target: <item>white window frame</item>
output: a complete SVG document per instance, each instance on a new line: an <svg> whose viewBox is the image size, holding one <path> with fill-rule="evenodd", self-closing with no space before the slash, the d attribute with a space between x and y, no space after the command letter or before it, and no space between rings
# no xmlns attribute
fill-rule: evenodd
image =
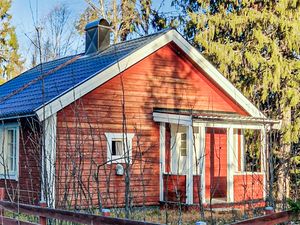
<svg viewBox="0 0 300 225"><path fill-rule="evenodd" d="M16 165L15 171L9 171L9 168L5 168L7 169L7 174L3 173L0 172L0 179L3 179L18 180L19 170L19 128L19 124L17 123L10 123L8 124L1 124L0 127L0 151L4 150L5 147L7 147L7 138L4 139L4 141L3 141L3 137L7 135L7 131L10 130L14 130L15 134L15 150L16 148L15 157L15 167ZM2 145L2 144L4 144L4 149ZM2 162L0 165L1 166L2 166Z"/></svg>
<svg viewBox="0 0 300 225"><path fill-rule="evenodd" d="M128 146L129 149L126 149L126 152L129 152L130 164L132 163L132 142L134 135L133 133L105 133L105 134L107 141L107 162L108 164L117 163L126 163L125 157L127 156L123 155L112 155L112 141L115 140L123 140L123 144L126 148ZM126 138L127 140L127 146L126 143Z"/></svg>
<svg viewBox="0 0 300 225"><path fill-rule="evenodd" d="M241 139L240 148L241 146L241 157L240 161L241 165L241 170L239 171L237 170L238 166L238 158L236 159L235 166L234 165L235 170L234 175L258 174L262 174L266 173L263 170L263 164L261 164L261 169L258 171L250 171L246 170L246 163L247 165L246 158L245 139L244 133L245 129L240 129L241 131L240 137ZM238 132L233 135L237 135L236 140L236 146L235 153L237 157L238 151L236 151L238 147ZM264 150L261 150L260 159L261 163L263 162L263 158L262 151ZM258 129L252 129L255 130L260 130ZM260 132L262 132L261 130Z"/></svg>

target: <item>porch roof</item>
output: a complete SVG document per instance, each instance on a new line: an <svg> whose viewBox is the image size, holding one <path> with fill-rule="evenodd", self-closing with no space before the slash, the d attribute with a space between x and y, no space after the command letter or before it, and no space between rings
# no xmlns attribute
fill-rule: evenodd
<svg viewBox="0 0 300 225"><path fill-rule="evenodd" d="M177 109L157 108L153 108L153 116L156 117L162 116L161 117L176 119L174 118L177 117L184 121L188 121L188 117L191 121L199 122L232 123L234 124L239 123L255 124L272 125L274 129L278 129L281 125L281 120L275 120L267 118L261 118L249 116L240 115L235 113L228 112L212 111L197 110L187 109ZM156 122L155 118L154 119Z"/></svg>

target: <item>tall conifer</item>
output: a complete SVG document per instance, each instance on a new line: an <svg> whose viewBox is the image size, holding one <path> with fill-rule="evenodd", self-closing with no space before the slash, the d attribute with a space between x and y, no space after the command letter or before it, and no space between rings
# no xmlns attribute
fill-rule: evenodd
<svg viewBox="0 0 300 225"><path fill-rule="evenodd" d="M299 106L300 100L300 0L256 1L258 0L237 1L206 0L202 1L190 0L174 0L175 5L182 7L183 12L182 23L185 33L190 39L215 66L264 112L268 116L273 118L282 119L282 127L278 141L280 148L274 149L278 160L278 197L284 201L289 192L289 163L299 160L299 156L293 154L291 150L291 144L299 142L300 128Z"/></svg>
<svg viewBox="0 0 300 225"><path fill-rule="evenodd" d="M9 14L9 10L11 6L11 0L0 0L0 84L7 80L12 78L21 72L22 64L18 50L19 47L15 31L15 28L11 24L11 15Z"/></svg>

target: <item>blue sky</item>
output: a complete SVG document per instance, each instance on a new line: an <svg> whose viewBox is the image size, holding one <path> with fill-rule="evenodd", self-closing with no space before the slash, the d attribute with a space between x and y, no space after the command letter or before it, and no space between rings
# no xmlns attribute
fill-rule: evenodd
<svg viewBox="0 0 300 225"><path fill-rule="evenodd" d="M30 56L30 50L33 46L27 36L31 36L35 33L34 28L34 21L42 20L47 17L47 15L52 8L57 5L62 3L66 3L69 7L72 12L72 17L77 18L87 5L87 3L83 0L74 0L70 1L64 0L66 1L58 0L13 0L12 3L11 13L12 17L12 24L16 27L16 31L20 47L20 52L25 60L27 58Z"/></svg>
<svg viewBox="0 0 300 225"><path fill-rule="evenodd" d="M35 34L34 27L34 21L37 21L45 19L50 10L55 6L64 3L68 5L74 19L78 18L82 11L86 8L87 4L84 0L12 0L12 7L10 12L12 16L12 24L16 27L16 31L20 47L20 53L24 59L28 59L30 56L30 50L33 46L27 36L31 37ZM170 4L171 0L165 0L160 10L162 11L166 11L170 10ZM153 0L153 3L156 9L160 6L162 0Z"/></svg>

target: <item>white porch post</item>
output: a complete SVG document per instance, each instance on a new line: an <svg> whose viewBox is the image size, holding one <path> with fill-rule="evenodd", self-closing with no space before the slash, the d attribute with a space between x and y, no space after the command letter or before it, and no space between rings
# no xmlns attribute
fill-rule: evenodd
<svg viewBox="0 0 300 225"><path fill-rule="evenodd" d="M56 149L57 127L57 119L56 114L54 114L46 119L45 122L45 141L44 145L45 151L42 151L42 176L41 195L41 199L42 201L46 201L49 207L55 207L56 191L55 186L56 170L55 172L56 156Z"/></svg>
<svg viewBox="0 0 300 225"><path fill-rule="evenodd" d="M234 200L234 179L233 175L234 171L234 137L233 128L231 127L229 127L227 131L227 172L227 202L233 202Z"/></svg>
<svg viewBox="0 0 300 225"><path fill-rule="evenodd" d="M204 125L200 126L200 158L199 165L200 163L199 169L200 167L201 185L201 197L202 203L205 203L206 199L205 201L205 140L206 130Z"/></svg>
<svg viewBox="0 0 300 225"><path fill-rule="evenodd" d="M246 165L245 158L245 142L244 131L245 130L241 129L241 150L240 148L241 154L241 163L240 161L241 165L241 171L245 171L245 163Z"/></svg>
<svg viewBox="0 0 300 225"><path fill-rule="evenodd" d="M265 173L264 174L263 187L263 198L266 199L266 195L267 185L266 187L267 181L267 170L266 153L266 148L267 142L266 129L264 126L261 130L261 163L261 172Z"/></svg>
<svg viewBox="0 0 300 225"><path fill-rule="evenodd" d="M165 125L166 127L165 123L160 123L160 201L163 201L164 199L164 188L163 175L165 171L165 128L166 130Z"/></svg>
<svg viewBox="0 0 300 225"><path fill-rule="evenodd" d="M187 172L186 181L186 191L187 195L186 202L188 204L193 204L193 167L194 169L193 160L193 146L194 142L193 133L193 129L192 125L188 125L190 126L187 126L187 130L188 150L187 168L188 168Z"/></svg>

